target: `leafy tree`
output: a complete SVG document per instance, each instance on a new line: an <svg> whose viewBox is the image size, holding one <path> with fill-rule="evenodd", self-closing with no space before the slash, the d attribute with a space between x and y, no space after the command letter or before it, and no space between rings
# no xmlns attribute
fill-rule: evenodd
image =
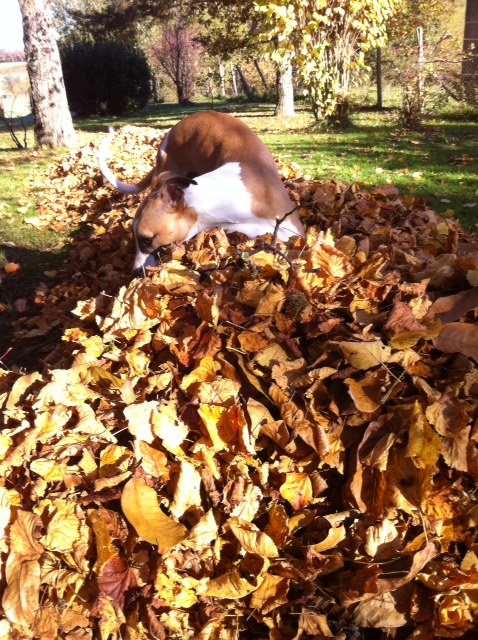
<svg viewBox="0 0 478 640"><path fill-rule="evenodd" d="M177 23L164 27L160 40L152 49L151 57L173 83L176 90L178 104L187 104L193 98L204 52L203 47L196 41L194 31Z"/></svg>
<svg viewBox="0 0 478 640"><path fill-rule="evenodd" d="M261 37L265 30L265 15L258 11L254 0L247 0L239 3L235 0L199 0L193 5L198 16L200 12L203 29L200 38L212 55L217 55L224 59L234 58L239 54L253 60L264 56L264 44ZM276 75L277 95L276 115L283 116L295 116L294 103L294 95L292 77L292 66L290 58L276 59Z"/></svg>
<svg viewBox="0 0 478 640"><path fill-rule="evenodd" d="M124 115L134 113L145 106L150 96L150 70L145 57L142 52L126 44L107 42L78 42L62 48L61 55L68 98L72 109L82 116L97 115Z"/></svg>
<svg viewBox="0 0 478 640"><path fill-rule="evenodd" d="M463 48L464 58L462 68L463 78L465 85L467 97L476 103L476 92L478 83L478 3L474 0L467 0L466 6L465 26Z"/></svg>
<svg viewBox="0 0 478 640"><path fill-rule="evenodd" d="M63 37L72 37L85 41L116 41L121 34L121 42L135 43L138 33L138 25L148 19L164 19L168 17L174 5L166 0L52 0L55 8L55 14L59 29Z"/></svg>
<svg viewBox="0 0 478 640"><path fill-rule="evenodd" d="M276 44L272 57L279 62L292 58L308 94L315 119L342 119L347 115L349 93L357 74L365 68L365 55L367 51L383 44L386 38L386 22L392 15L399 0L306 0L255 0L256 7L265 14L267 29L263 37Z"/></svg>
<svg viewBox="0 0 478 640"><path fill-rule="evenodd" d="M30 79L32 104L35 121L34 129L36 138L39 144L54 147L73 147L76 143L76 137L67 100L55 31L53 27L50 10L49 0L19 0L23 20L24 40L28 74Z"/></svg>
<svg viewBox="0 0 478 640"><path fill-rule="evenodd" d="M388 26L389 34L386 56L390 61L386 66L391 68L388 74L395 86L400 87L402 94L401 119L408 126L419 126L428 107L451 97L459 101L463 98L461 70L462 54L460 45L448 30L450 17L456 5L456 0L402 0ZM417 32L419 28L423 29L423 45L419 46Z"/></svg>

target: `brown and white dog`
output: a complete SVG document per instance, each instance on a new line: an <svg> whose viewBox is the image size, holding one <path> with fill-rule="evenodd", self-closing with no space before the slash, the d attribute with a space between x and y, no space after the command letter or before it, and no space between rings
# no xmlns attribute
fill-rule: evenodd
<svg viewBox="0 0 478 640"><path fill-rule="evenodd" d="M138 207L133 224L137 250L133 273L136 277L144 274L145 267L156 265L155 254L159 247L177 241L188 240L201 231L217 227L244 233L251 238L274 231L277 220L293 210L294 206L280 178L274 159L265 144L241 121L229 115L212 111L201 111L185 118L170 129L163 141L158 152L155 167L136 185L128 185L116 179L106 163L106 156L113 132L100 148L99 161L103 176L115 187L123 193L138 193L150 186L151 192ZM282 241L305 233L297 213L293 212L279 226L277 236Z"/></svg>

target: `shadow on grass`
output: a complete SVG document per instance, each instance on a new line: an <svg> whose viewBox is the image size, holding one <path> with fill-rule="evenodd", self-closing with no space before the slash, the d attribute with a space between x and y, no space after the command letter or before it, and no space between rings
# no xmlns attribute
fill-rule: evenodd
<svg viewBox="0 0 478 640"><path fill-rule="evenodd" d="M61 333L61 327L47 334L33 339L21 340L17 341L15 337L15 329L13 323L21 319L37 315L41 309L42 295L46 287L50 286L56 273L63 267L67 257L67 250L54 252L46 250L39 250L18 246L12 246L0 243L0 253L9 263L16 263L21 265L17 272L7 274L3 271L0 280L0 360L4 366L9 367L14 365L31 370L51 348L52 341L56 341Z"/></svg>

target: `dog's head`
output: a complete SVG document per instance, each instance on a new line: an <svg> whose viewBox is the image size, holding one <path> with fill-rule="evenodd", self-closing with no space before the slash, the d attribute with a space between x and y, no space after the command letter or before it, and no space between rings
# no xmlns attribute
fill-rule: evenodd
<svg viewBox="0 0 478 640"><path fill-rule="evenodd" d="M189 186L197 184L195 180L177 175L169 171L164 171L153 179L151 185L151 192L144 200L138 208L133 224L136 246L136 256L133 271L133 277L140 277L144 275L145 267L156 265L156 253L161 246L185 240L196 221L195 212L185 205L184 192Z"/></svg>

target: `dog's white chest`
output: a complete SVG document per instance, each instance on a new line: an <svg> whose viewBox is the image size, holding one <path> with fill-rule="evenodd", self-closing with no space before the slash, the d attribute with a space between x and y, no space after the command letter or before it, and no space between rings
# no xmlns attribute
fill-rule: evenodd
<svg viewBox="0 0 478 640"><path fill-rule="evenodd" d="M201 231L210 229L214 227L220 227L227 230L241 232L252 238L274 231L275 219L258 218L252 211L252 195L242 177L241 166L238 162L231 162L224 165L214 171L196 178L197 185L193 185L185 191L185 204L195 210L197 217L197 222L191 229L186 238L188 240ZM291 233L283 233L278 236L284 235L284 240L289 237Z"/></svg>
<svg viewBox="0 0 478 640"><path fill-rule="evenodd" d="M227 163L216 170L196 178L197 184L188 188L185 193L185 204L196 211L201 230L215 226L235 225L251 222L252 215L252 197L242 178L240 162Z"/></svg>

